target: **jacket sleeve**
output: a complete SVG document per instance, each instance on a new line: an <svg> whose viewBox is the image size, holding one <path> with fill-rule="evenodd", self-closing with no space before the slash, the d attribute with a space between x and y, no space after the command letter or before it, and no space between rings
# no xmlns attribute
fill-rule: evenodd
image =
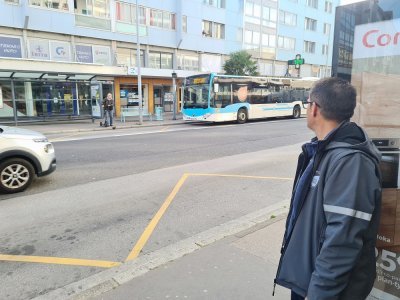
<svg viewBox="0 0 400 300"><path fill-rule="evenodd" d="M375 164L364 154L358 152L343 157L333 164L332 168L325 179L325 184L323 194L323 207L326 219L326 227L320 252L316 259L315 266L308 289L307 297L311 300L318 299L339 299L340 294L346 287L351 274L363 247L363 237L367 232L375 209L376 197L376 190L380 187L378 178L375 174Z"/></svg>

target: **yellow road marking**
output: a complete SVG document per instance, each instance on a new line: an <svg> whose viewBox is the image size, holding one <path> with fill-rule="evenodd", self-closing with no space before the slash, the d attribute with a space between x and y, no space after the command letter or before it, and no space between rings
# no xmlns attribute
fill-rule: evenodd
<svg viewBox="0 0 400 300"><path fill-rule="evenodd" d="M131 252L128 256L125 261L127 261L135 259L143 248L146 243L163 215L186 180L188 178L188 174L184 174L180 179L171 192L163 204L148 225L144 231L136 244Z"/></svg>
<svg viewBox="0 0 400 300"><path fill-rule="evenodd" d="M221 177L247 178L258 179L290 180L294 178L259 176L233 175L225 174L185 173L180 179L153 218L147 226L136 244L128 256L125 261L133 260L138 256L150 237L162 217L183 185L189 176L198 176ZM27 263L43 263L50 264L69 265L93 267L110 268L119 266L123 263L117 262L98 260L92 260L69 258L35 256L13 255L8 255L0 254L0 261L26 262Z"/></svg>
<svg viewBox="0 0 400 300"><path fill-rule="evenodd" d="M82 266L93 267L110 268L121 265L121 263L117 262L98 260L90 260L80 259L68 258L50 257L34 256L12 255L6 255L0 254L0 261L28 262L29 263L41 263L52 264L69 265Z"/></svg>
<svg viewBox="0 0 400 300"><path fill-rule="evenodd" d="M287 177L279 177L261 176L254 176L238 175L220 174L209 174L195 173L191 173L187 175L194 176L208 176L213 177L211 176L220 177L230 177L243 178L262 179L266 179L283 180L293 180L293 178Z"/></svg>

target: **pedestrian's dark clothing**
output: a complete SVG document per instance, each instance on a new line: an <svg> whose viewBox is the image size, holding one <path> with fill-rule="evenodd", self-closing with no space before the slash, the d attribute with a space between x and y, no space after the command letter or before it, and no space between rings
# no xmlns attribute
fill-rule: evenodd
<svg viewBox="0 0 400 300"><path fill-rule="evenodd" d="M103 104L103 108L106 112L106 110L108 111L112 111L113 109L113 100L110 100L106 98L105 100L104 98Z"/></svg>
<svg viewBox="0 0 400 300"><path fill-rule="evenodd" d="M112 126L113 124L113 106L114 106L112 98L111 100L106 98L103 102L104 118L105 127L106 126Z"/></svg>
<svg viewBox="0 0 400 300"><path fill-rule="evenodd" d="M372 289L376 272L375 246L380 214L381 194L379 164L380 156L377 149L368 138L365 132L354 123L344 122L321 141L313 140L302 147L303 152L299 156L290 209L286 224L286 229L275 283L290 289L296 294L310 300L339 299L364 300ZM310 153L315 147L315 154Z"/></svg>

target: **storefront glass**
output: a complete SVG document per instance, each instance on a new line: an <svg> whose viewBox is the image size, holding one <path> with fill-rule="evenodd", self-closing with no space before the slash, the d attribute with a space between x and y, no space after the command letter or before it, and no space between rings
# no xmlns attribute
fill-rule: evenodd
<svg viewBox="0 0 400 300"><path fill-rule="evenodd" d="M90 117L92 113L90 97L90 82L60 81L26 81L17 79L12 82L9 80L0 80L0 86L3 100L0 109L0 120L7 121L14 120L14 102L16 111L16 119L20 121L26 120L45 119L55 117L59 118L84 117ZM14 88L14 101L13 100L12 85Z"/></svg>

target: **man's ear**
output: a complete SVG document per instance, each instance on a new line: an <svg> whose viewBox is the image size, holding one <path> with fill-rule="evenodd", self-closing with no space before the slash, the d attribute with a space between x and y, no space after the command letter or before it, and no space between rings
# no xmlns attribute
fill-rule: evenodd
<svg viewBox="0 0 400 300"><path fill-rule="evenodd" d="M318 108L319 109L317 105L314 103L314 106L313 104L311 108L312 112L311 110L313 117L316 117L318 112Z"/></svg>

